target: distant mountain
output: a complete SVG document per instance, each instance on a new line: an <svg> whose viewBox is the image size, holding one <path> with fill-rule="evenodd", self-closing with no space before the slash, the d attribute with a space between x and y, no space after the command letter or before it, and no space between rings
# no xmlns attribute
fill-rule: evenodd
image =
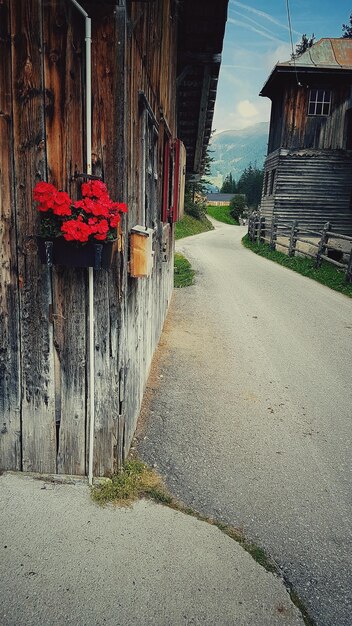
<svg viewBox="0 0 352 626"><path fill-rule="evenodd" d="M267 153L267 148L269 125L267 122L262 122L240 130L231 130L222 132L214 136L211 140L210 146L212 159L214 159L211 165L211 176L207 177L211 184L220 188L222 184L224 177L231 172L237 182L246 167L251 163L253 166L256 162L257 167L262 167Z"/></svg>

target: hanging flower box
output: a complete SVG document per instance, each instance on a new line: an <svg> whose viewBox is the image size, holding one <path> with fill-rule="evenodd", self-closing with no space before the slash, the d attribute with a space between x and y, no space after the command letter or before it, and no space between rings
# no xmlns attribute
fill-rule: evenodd
<svg viewBox="0 0 352 626"><path fill-rule="evenodd" d="M54 265L59 265L67 267L92 267L97 270L110 268L114 254L117 249L117 239L101 243L88 242L85 244L78 244L75 242L66 241L62 236L55 239L49 239L42 237L37 237L37 241L39 256L42 263L50 267Z"/></svg>
<svg viewBox="0 0 352 626"><path fill-rule="evenodd" d="M41 212L40 235L37 239L39 256L42 262L49 266L58 265L69 267L92 267L96 269L108 269L111 265L112 259L117 247L117 230L121 214L128 210L124 203L113 202L110 198L105 184L99 180L91 180L81 186L82 199L77 201L73 202L66 192L59 191L52 185L43 181L36 185L33 192L34 200L38 203L37 208Z"/></svg>

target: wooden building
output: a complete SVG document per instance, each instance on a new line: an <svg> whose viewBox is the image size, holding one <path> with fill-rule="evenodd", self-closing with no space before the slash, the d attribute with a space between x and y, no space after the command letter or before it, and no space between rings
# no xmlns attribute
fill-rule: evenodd
<svg viewBox="0 0 352 626"><path fill-rule="evenodd" d="M0 465L2 469L82 475L87 474L90 406L89 350L88 288L87 269L42 265L38 257L36 238L39 217L32 199L33 188L39 180L47 180L77 199L82 176L87 172L87 66L88 18L91 29L92 113L92 173L106 182L112 198L128 204L128 214L122 218L119 246L110 270L94 271L94 403L95 407L93 472L95 476L111 474L127 455L136 423L153 353L159 338L173 288L174 223L182 198L182 144L186 146L188 175L199 176L211 128L227 9L227 0L180 2L173 0L28 0L1 0L0 5ZM150 239L147 277L131 270L133 252L132 239L139 235L137 226L146 230Z"/></svg>
<svg viewBox="0 0 352 626"><path fill-rule="evenodd" d="M208 193L207 196L207 202L209 205L220 206L229 206L232 199L235 194L221 193Z"/></svg>
<svg viewBox="0 0 352 626"><path fill-rule="evenodd" d="M352 233L352 205L351 201L352 183L352 40L347 38L325 38L320 40L298 58L276 65L259 95L272 99L271 118L261 206L262 213L269 222L274 214L283 221L296 219L303 225L315 229L330 221L336 231L348 234Z"/></svg>

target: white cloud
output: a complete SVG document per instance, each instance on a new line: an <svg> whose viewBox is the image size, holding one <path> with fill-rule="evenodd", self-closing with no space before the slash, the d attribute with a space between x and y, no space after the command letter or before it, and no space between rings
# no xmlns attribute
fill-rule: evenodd
<svg viewBox="0 0 352 626"><path fill-rule="evenodd" d="M267 20L276 25L286 30L290 30L288 25L276 19L269 14L263 11L258 10L250 6L240 2L237 0L230 0L230 4L246 10L256 15L257 16L262 17ZM295 34L300 35L299 31L291 30Z"/></svg>
<svg viewBox="0 0 352 626"><path fill-rule="evenodd" d="M248 100L243 100L238 103L237 108L238 113L244 118L252 118L257 116L258 112L258 111L254 104L252 103Z"/></svg>
<svg viewBox="0 0 352 626"><path fill-rule="evenodd" d="M231 130L242 129L257 123L269 120L271 103L269 99L259 97L252 101L243 99L237 103L233 102L233 106L223 103L216 103L213 127L217 133L227 130Z"/></svg>
<svg viewBox="0 0 352 626"><path fill-rule="evenodd" d="M273 50L267 53L264 58L265 68L269 73L278 62L284 62L290 60L292 51L291 44L282 44L277 47Z"/></svg>
<svg viewBox="0 0 352 626"><path fill-rule="evenodd" d="M262 27L258 28L236 18L228 18L228 22L232 24L236 25L249 29L249 30L258 34L263 37L272 41L278 42L282 42L283 44L282 40L277 37L272 35L267 32L267 29L263 30Z"/></svg>

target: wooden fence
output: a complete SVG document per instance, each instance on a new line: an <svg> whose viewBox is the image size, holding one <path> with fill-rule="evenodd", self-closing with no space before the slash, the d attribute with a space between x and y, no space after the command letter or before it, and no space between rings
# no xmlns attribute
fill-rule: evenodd
<svg viewBox="0 0 352 626"><path fill-rule="evenodd" d="M352 282L352 237L334 232L330 222L326 222L321 230L312 230L305 227L300 227L298 221L294 219L291 223L279 221L275 215L269 224L267 223L266 218L258 213L252 213L249 218L248 227L248 235L251 242L268 243L271 249L275 250L277 246L287 249L288 256L294 257L296 253L309 257L315 260L315 266L320 267L323 260L332 264L340 269L346 271L346 282ZM346 242L349 250L345 252L332 243L332 239ZM296 247L299 242L307 244L311 247L309 251ZM278 241L278 237L288 241ZM315 247L317 251L312 251ZM313 237L309 240L307 237Z"/></svg>

